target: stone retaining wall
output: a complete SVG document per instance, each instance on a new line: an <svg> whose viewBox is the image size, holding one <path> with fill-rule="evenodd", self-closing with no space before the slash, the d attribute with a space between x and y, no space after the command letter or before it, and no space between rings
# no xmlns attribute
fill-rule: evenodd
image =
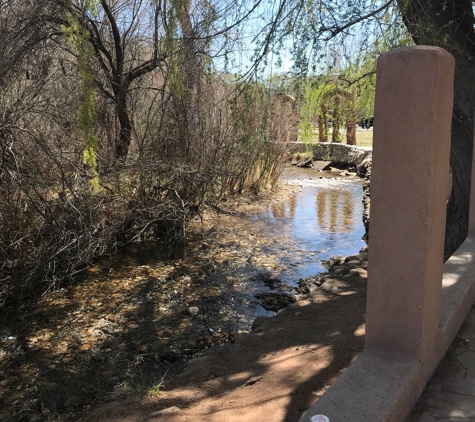
<svg viewBox="0 0 475 422"><path fill-rule="evenodd" d="M359 165L372 151L372 147L361 147L335 143L320 143L318 144L312 145L314 160L319 160L330 161L337 164Z"/></svg>
<svg viewBox="0 0 475 422"><path fill-rule="evenodd" d="M321 143L311 144L300 142L293 142L289 147L289 152L293 153L311 150L313 151L313 159L319 161L330 161L336 164L348 164L358 166L372 151L372 147L362 147L336 143Z"/></svg>

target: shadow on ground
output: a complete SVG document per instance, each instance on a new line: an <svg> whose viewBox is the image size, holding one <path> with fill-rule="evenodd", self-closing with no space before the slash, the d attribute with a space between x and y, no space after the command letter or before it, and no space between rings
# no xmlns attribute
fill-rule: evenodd
<svg viewBox="0 0 475 422"><path fill-rule="evenodd" d="M296 422L306 410L350 364L364 347L364 334L365 286L360 280L340 280L338 291L329 292L318 291L281 311L276 316L267 319L251 333L238 335L235 342L212 347L204 357L191 361L182 374L166 382L165 389L159 396L145 400L131 399L122 403L117 402L96 408L90 415L88 420L103 421L119 421L164 420L175 422L190 420L208 422L221 421L234 422L241 421Z"/></svg>
<svg viewBox="0 0 475 422"><path fill-rule="evenodd" d="M357 355L364 341L365 282L359 277L334 280L330 290L320 290L268 319L251 334L238 334L250 328L250 316L269 315L253 296L258 289L272 291L263 281L267 275L279 275L278 259L264 252L270 240L282 246L282 254L289 254L285 232L271 235L237 226L236 220L226 221L218 236L212 233L213 227L201 234L206 241L193 242L195 259L180 259L179 252L168 253L166 260L156 256L123 264L127 271L106 263L92 268L88 279L30 305L2 314L0 325L0 420L11 421L58 420L145 420L152 412L176 406L182 410L177 415L167 414L165 420L226 421L295 421L326 389ZM210 347L209 352L199 360L192 360ZM157 397L163 380L166 388Z"/></svg>

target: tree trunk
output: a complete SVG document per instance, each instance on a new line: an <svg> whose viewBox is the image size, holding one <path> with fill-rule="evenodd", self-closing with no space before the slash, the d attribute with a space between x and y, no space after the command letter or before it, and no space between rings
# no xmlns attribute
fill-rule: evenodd
<svg viewBox="0 0 475 422"><path fill-rule="evenodd" d="M356 113L353 101L348 94L347 99L348 105L347 103L346 124L346 135L347 145L356 145Z"/></svg>
<svg viewBox="0 0 475 422"><path fill-rule="evenodd" d="M442 0L435 1L423 0L398 0L399 5L402 12L404 21L416 44L425 44L443 47L453 55L456 63L454 90L454 106L452 120L452 138L450 160L450 164L453 174L453 188L447 209L447 219L445 249L446 258L452 254L466 238L468 230L468 223L474 127L475 95L475 61L473 54L475 47L474 17L471 0L460 0L449 2Z"/></svg>
<svg viewBox="0 0 475 422"><path fill-rule="evenodd" d="M118 163L124 163L128 154L131 141L132 128L132 124L127 107L127 100L126 93L127 89L120 85L116 90L116 112L120 127L118 136L115 145L115 158Z"/></svg>
<svg viewBox="0 0 475 422"><path fill-rule="evenodd" d="M132 125L127 109L125 105L117 105L117 114L120 126L119 134L116 141L115 150L115 157L118 162L124 163L128 155L131 139Z"/></svg>
<svg viewBox="0 0 475 422"><path fill-rule="evenodd" d="M319 122L319 142L328 142L328 137L327 116L327 109L326 105L322 104L320 107Z"/></svg>
<svg viewBox="0 0 475 422"><path fill-rule="evenodd" d="M332 143L339 143L340 141L340 132L339 134L340 126L340 114L341 112L340 107L341 101L341 97L337 94L334 98L333 122L332 141Z"/></svg>

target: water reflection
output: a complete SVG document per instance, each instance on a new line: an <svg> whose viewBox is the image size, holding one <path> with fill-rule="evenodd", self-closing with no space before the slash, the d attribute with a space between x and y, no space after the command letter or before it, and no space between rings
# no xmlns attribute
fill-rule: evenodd
<svg viewBox="0 0 475 422"><path fill-rule="evenodd" d="M320 190L316 195L315 208L316 218L320 231L328 231L334 233L338 231L347 232L351 230L354 224L354 219L359 217L355 216L354 205L355 200L353 192L325 187ZM296 214L298 195L292 195L287 202L276 204L271 206L270 213L272 217L276 219L283 218L294 219Z"/></svg>
<svg viewBox="0 0 475 422"><path fill-rule="evenodd" d="M355 200L353 193L348 191L342 191L335 189L324 189L326 190L319 191L316 196L316 205L317 219L320 230L334 232L339 231L346 232L350 231L353 226L353 222L355 217L353 204Z"/></svg>
<svg viewBox="0 0 475 422"><path fill-rule="evenodd" d="M292 268L286 271L289 280L308 276L324 270L320 265L320 261L334 255L350 255L358 251L364 244L361 239L364 234L364 228L362 222L363 206L362 202L363 194L361 181L342 178L321 178L315 177L320 173L310 170L288 171L283 177L292 183L298 183L302 185L302 190L297 194L289 198L286 202L271 206L267 212L258 214L253 217L253 222L265 220L267 226L276 236L285 234L297 248L290 248L285 259L289 263L293 261Z"/></svg>
<svg viewBox="0 0 475 422"><path fill-rule="evenodd" d="M292 195L287 202L283 202L278 204L272 205L271 210L273 218L282 218L286 217L293 218L295 217L295 212L297 201L296 195Z"/></svg>

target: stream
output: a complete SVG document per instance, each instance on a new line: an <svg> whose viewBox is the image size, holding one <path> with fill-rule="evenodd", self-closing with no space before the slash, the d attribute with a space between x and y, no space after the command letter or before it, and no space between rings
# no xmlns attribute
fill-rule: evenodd
<svg viewBox="0 0 475 422"><path fill-rule="evenodd" d="M335 255L352 255L363 246L363 193L361 180L331 172L320 172L314 169L287 168L281 179L292 185L298 185L302 188L283 202L269 206L267 210L251 215L227 213L205 215L204 220L192 222L184 249L172 251L153 242L134 246L108 259L103 259L72 286L49 295L27 309L7 315L0 324L0 420L12 420L11 408L19 415L31 408L41 408L52 414L72 414L82 411L93 402L115 399L125 391L152 383L181 372L186 361L201 354L207 347L232 341L239 332L249 331L252 321L259 315L274 315L275 305L263 306L262 295L288 298L300 279L326 271L321 262Z"/></svg>
<svg viewBox="0 0 475 422"><path fill-rule="evenodd" d="M363 196L362 184L360 180L336 176L330 172L316 172L312 169L288 168L284 173L281 178L289 183L302 185L302 190L284 202L270 207L266 212L257 214L251 217L252 222L262 220L266 222L271 233L287 232L295 249L288 256L283 249L282 259L285 269L280 277L287 282L294 283L301 278L307 277L326 270L321 264L321 260L326 260L335 255L343 256L355 253L365 244L362 240L364 229L362 222L363 206L362 200Z"/></svg>

